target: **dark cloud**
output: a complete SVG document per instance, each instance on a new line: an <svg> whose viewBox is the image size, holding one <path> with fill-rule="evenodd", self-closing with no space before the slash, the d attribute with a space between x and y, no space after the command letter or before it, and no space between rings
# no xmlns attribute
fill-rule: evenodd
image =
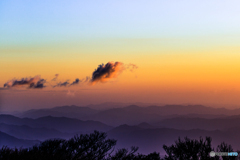
<svg viewBox="0 0 240 160"><path fill-rule="evenodd" d="M56 85L52 87L67 87L70 83L68 81L68 80L64 82L60 82Z"/></svg>
<svg viewBox="0 0 240 160"><path fill-rule="evenodd" d="M47 81L43 79L42 80L40 76L36 76L32 78L23 78L20 80L14 79L9 81L4 84L4 87L7 88L17 87L24 86L28 86L28 88L41 88L45 87L44 84Z"/></svg>
<svg viewBox="0 0 240 160"><path fill-rule="evenodd" d="M59 75L60 74L55 74L55 77L50 81L56 81Z"/></svg>
<svg viewBox="0 0 240 160"><path fill-rule="evenodd" d="M70 85L73 85L80 84L78 83L82 81L80 80L79 80L77 77L76 80L71 83Z"/></svg>
<svg viewBox="0 0 240 160"><path fill-rule="evenodd" d="M70 86L79 84L79 83L83 81L78 79L80 78L76 78L75 81L74 81L71 83L69 83L69 80L68 80L64 82L60 82L56 85L52 87L54 88L55 87L70 87Z"/></svg>
<svg viewBox="0 0 240 160"><path fill-rule="evenodd" d="M103 64L99 65L97 69L92 73L92 77L90 81L93 86L96 82L105 82L112 78L114 78L118 76L124 69L124 67L123 63L119 62L108 62L107 64Z"/></svg>
<svg viewBox="0 0 240 160"><path fill-rule="evenodd" d="M47 87L43 85L45 84L43 83L46 83L46 80L42 79L40 80L35 84L31 84L29 88L41 89L42 88Z"/></svg>

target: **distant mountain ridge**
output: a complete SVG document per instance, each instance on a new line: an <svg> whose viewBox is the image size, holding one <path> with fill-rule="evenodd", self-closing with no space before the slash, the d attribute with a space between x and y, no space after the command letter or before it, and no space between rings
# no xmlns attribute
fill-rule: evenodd
<svg viewBox="0 0 240 160"><path fill-rule="evenodd" d="M240 115L240 109L235 109L217 108L213 108L200 105L190 105L186 106L180 105L151 106L147 107L140 107L136 105L129 105L131 106L101 110L94 109L87 107L68 106L56 107L48 109L30 110L25 112L18 116L21 116L19 117L37 118L45 116L63 117L74 118L82 120L92 120L97 121L113 126L117 126L122 124L126 124L135 125L144 122L151 123L160 121L164 119L174 118L179 117L183 117L196 118L196 117L209 119L234 115Z"/></svg>
<svg viewBox="0 0 240 160"><path fill-rule="evenodd" d="M17 138L13 136L11 136L5 133L0 131L0 147L8 145L7 146L11 148L19 147L23 147L25 148L30 147L34 145L39 143L41 141L33 140L26 140Z"/></svg>
<svg viewBox="0 0 240 160"><path fill-rule="evenodd" d="M213 118L203 118L187 116L182 115L177 117L175 116L166 116L167 118L161 120L153 123L142 122L135 125L123 124L116 127L112 127L100 122L90 120L86 121L71 118L47 116L35 119L29 118L20 118L10 115L0 115L0 145L7 145L11 147L27 147L40 142L37 140L45 140L49 138L62 138L67 139L74 136L75 134L88 133L92 132L93 130L97 130L107 132L108 138L112 138L117 140L117 148L129 148L132 146L139 146L139 152L146 154L155 151L163 153L162 144L171 145L179 136L182 138L186 137L197 139L201 136L203 137L208 136L212 137L214 143L212 143L215 147L223 141L232 145L234 149L240 149L240 116L236 115ZM127 112L125 116L126 118L133 113L132 112L139 108L137 106L126 107L126 108L114 110L116 116L120 111L120 115ZM135 114L140 114L140 119L143 114L141 110L137 110ZM109 112L109 109L104 111Z"/></svg>
<svg viewBox="0 0 240 160"><path fill-rule="evenodd" d="M67 139L73 136L74 134L67 133L63 133L55 129L42 127L40 128L36 128L30 127L26 125L13 125L2 123L0 123L0 130L5 133L11 136L13 136L21 139L30 140L44 140L54 138L60 138Z"/></svg>
<svg viewBox="0 0 240 160"><path fill-rule="evenodd" d="M112 128L111 126L104 124L100 122L88 120L89 121L84 121L77 119L70 118L64 117L56 117L48 116L35 119L27 118L20 118L10 115L0 115L0 123L3 123L11 125L26 125L30 127L37 128L45 127L48 128L52 128L62 132L74 133L75 132L83 132L97 130L102 131L106 131Z"/></svg>
<svg viewBox="0 0 240 160"><path fill-rule="evenodd" d="M61 117L78 118L76 119L80 118L84 119L86 117L96 114L98 111L94 109L92 109L88 107L80 107L72 105L73 106L60 106L52 108L46 109L37 109L29 110L21 114L19 114L19 118L20 117L37 118L47 116Z"/></svg>
<svg viewBox="0 0 240 160"><path fill-rule="evenodd" d="M158 122L151 124L154 125L155 127L166 128L171 128L188 130L191 129L195 129L214 130L227 130L225 129L240 127L240 116L229 116L231 117L216 118L212 119L198 118L178 117L169 119L165 119Z"/></svg>

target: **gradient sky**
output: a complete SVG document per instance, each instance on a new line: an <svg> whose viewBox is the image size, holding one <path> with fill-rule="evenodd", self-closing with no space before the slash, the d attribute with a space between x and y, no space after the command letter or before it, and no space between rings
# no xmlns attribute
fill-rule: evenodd
<svg viewBox="0 0 240 160"><path fill-rule="evenodd" d="M149 0L93 1L34 0L2 0L0 5L0 84L3 88L4 83L14 78L19 79L39 75L43 78L49 80L53 79L55 74L59 74L58 81L81 79L91 75L99 64L118 61L127 64L132 63L139 67L133 72L127 70L118 76L105 83L99 83L93 86L85 84L69 87L61 87L54 89L49 86L41 90L23 88L0 90L0 100L1 110L16 110L51 107L58 105L85 105L109 101L118 102L139 102L169 104L201 104L220 107L236 107L240 105L239 97L240 93L240 20L239 1L223 1L215 0L209 1L205 0L199 1L181 1L173 0L165 1Z"/></svg>

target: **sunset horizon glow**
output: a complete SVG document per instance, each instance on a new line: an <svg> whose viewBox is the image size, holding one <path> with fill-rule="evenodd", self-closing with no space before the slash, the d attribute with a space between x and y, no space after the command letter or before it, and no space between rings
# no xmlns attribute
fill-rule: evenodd
<svg viewBox="0 0 240 160"><path fill-rule="evenodd" d="M239 7L240 2L236 1L221 2L215 0L210 2L206 0L200 2L180 1L122 1L115 2L108 0L100 2L94 1L83 2L73 1L33 1L25 0L21 2L11 0L0 2L0 76L0 107L0 111L10 111L43 108L65 105L76 105L81 106L109 102L133 103L138 102L164 104L199 104L216 107L235 108L240 107L239 97L240 93L240 34ZM93 72L101 65L105 66L108 62L110 67L107 71L101 68L97 78L93 82ZM116 62L133 67L120 72L121 68ZM14 79L16 83L24 83L25 86L13 87ZM30 78L41 76L32 84ZM93 85L88 85L91 80Z"/></svg>

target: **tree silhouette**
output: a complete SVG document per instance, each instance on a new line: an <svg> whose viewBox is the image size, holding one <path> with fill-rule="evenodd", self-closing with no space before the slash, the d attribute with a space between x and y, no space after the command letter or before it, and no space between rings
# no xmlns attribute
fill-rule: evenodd
<svg viewBox="0 0 240 160"><path fill-rule="evenodd" d="M227 144L228 143L222 142L221 144L217 146L217 152L233 152L233 150L232 146ZM225 160L235 160L236 158L237 157L223 156L222 159Z"/></svg>
<svg viewBox="0 0 240 160"><path fill-rule="evenodd" d="M68 140L58 139L53 139L42 142L38 145L28 148L13 148L13 149L3 146L0 150L0 160L66 160L161 160L159 153L154 152L147 155L136 153L139 147L133 147L129 150L125 148L119 149L114 152L114 148L116 144L116 140L112 139L107 139L107 134L101 132L95 131L90 134L77 135L72 138ZM192 140L186 137L182 141L179 136L177 141L173 145L169 146L163 145L164 151L165 149L167 155L165 155L164 160L221 160L219 159L228 160L232 160L237 158L235 157L210 157L210 152L214 150L211 145L212 138L206 136L205 141L201 136L199 140ZM233 152L232 146L223 142L217 146L217 152Z"/></svg>
<svg viewBox="0 0 240 160"><path fill-rule="evenodd" d="M136 153L138 149L138 147L131 147L131 149L129 152L128 149L122 148L124 149L120 149L112 156L110 156L109 160L161 160L160 157L159 153L154 152L147 155L137 154Z"/></svg>
<svg viewBox="0 0 240 160"><path fill-rule="evenodd" d="M175 145L168 146L164 145L163 146L163 147L167 154L165 157L165 160L200 160L198 159L205 160L218 159L218 157L210 157L210 152L213 151L213 147L212 149L211 144L212 139L210 137L206 137L206 138L204 141L202 137L200 137L200 140L192 140L186 137L182 140L181 141L180 136L176 142L175 140Z"/></svg>
<svg viewBox="0 0 240 160"><path fill-rule="evenodd" d="M110 139L106 139L107 136L106 133L101 133L95 130L93 134L79 135L75 136L68 141L61 139L46 140L38 145L36 145L27 149L10 149L7 147L2 147L0 151L0 159L6 159L13 160L11 159L38 160L75 160L83 159L86 160L101 160L108 156L109 152L116 144L116 140Z"/></svg>
<svg viewBox="0 0 240 160"><path fill-rule="evenodd" d="M129 160L134 159L136 158L135 153L138 149L138 147L131 147L131 149L129 152L128 149L122 148L124 149L120 149L115 153L116 154L112 156L108 159L115 160L120 160L118 159L125 160Z"/></svg>
<svg viewBox="0 0 240 160"><path fill-rule="evenodd" d="M11 149L5 146L1 148L0 153L0 160L15 160L13 159L20 160L160 160L159 154L154 152L146 156L141 154L136 154L138 147L132 147L130 151L124 148L116 151L113 155L114 147L116 144L116 140L112 139L107 139L107 134L98 132L99 131L95 131L90 134L85 134L77 135L72 138L68 140L58 139L53 139L42 142L38 145L29 148L23 149L24 148L16 149Z"/></svg>
<svg viewBox="0 0 240 160"><path fill-rule="evenodd" d="M109 154L108 151L110 151L116 144L116 140L110 139L106 139L107 135L106 133L101 133L97 131L93 131L95 132L89 135L87 133L86 135L74 136L74 138L71 138L67 143L67 149L71 156L71 159L75 160L80 159L92 160L94 159L99 160L103 159Z"/></svg>

